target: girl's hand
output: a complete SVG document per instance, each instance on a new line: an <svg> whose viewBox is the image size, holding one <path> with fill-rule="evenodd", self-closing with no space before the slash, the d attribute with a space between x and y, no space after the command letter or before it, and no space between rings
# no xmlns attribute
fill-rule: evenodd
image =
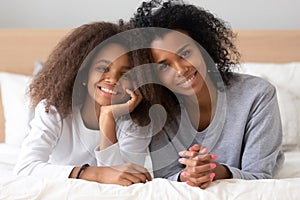
<svg viewBox="0 0 300 200"><path fill-rule="evenodd" d="M183 157L179 159L179 163L186 165L185 169L180 173L180 181L184 181L188 184L192 186L197 186L203 189L207 188L211 183L214 179L215 173L212 173L212 169L216 168L216 164L212 161L217 157L214 155L208 154L208 149L197 144L195 144L186 151L180 152L180 156Z"/></svg>
<svg viewBox="0 0 300 200"><path fill-rule="evenodd" d="M100 117L101 119L101 115L109 115L113 116L118 117L125 114L131 113L138 105L142 100L143 99L142 95L139 90L134 91L134 92L129 89L126 89L126 92L130 95L130 99L126 102L125 103L117 104L106 106L101 106L100 111Z"/></svg>
<svg viewBox="0 0 300 200"><path fill-rule="evenodd" d="M118 184L124 186L128 186L137 183L145 183L152 180L152 178L149 172L145 168L135 164L129 163L128 163L116 166L105 167L107 166L96 167L98 166L92 166L88 167L81 173L80 178L85 180L108 184ZM75 177L71 173L70 177ZM75 167L72 171L76 171Z"/></svg>

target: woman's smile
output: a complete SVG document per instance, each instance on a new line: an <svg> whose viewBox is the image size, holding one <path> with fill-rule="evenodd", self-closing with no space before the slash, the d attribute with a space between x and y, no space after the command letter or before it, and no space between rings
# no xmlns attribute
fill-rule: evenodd
<svg viewBox="0 0 300 200"><path fill-rule="evenodd" d="M176 85L182 88L188 88L193 86L196 81L196 76L198 73L197 71L195 72L191 75L184 78L178 83Z"/></svg>

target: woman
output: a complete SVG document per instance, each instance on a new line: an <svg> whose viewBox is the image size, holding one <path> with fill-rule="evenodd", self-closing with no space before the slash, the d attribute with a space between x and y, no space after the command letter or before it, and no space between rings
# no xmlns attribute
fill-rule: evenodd
<svg viewBox="0 0 300 200"><path fill-rule="evenodd" d="M68 178L75 178L104 183L126 185L143 182L151 179L149 172L144 168L141 160L134 155L132 157L131 152L146 153L148 141L141 138L137 144L132 143L134 137L124 133L122 127L116 126L117 121L125 114L134 110L143 99L139 91L133 92L133 82L130 77L129 71L133 65L128 50L128 41L123 37L117 34L121 33L123 28L116 24L105 22L98 22L80 26L71 32L67 37L62 40L50 55L43 68L34 79L29 88L29 93L32 103L35 108L35 116L31 123L31 131L23 143L21 153L15 169L16 174L53 178L53 177ZM118 144L119 139L124 143ZM134 152L130 147L134 145Z"/></svg>
<svg viewBox="0 0 300 200"><path fill-rule="evenodd" d="M163 129L153 136L150 147L155 177L162 177L186 182L190 185L207 188L213 180L230 178L253 179L271 178L283 162L284 158L281 148L282 136L282 130L275 88L268 82L257 77L232 73L232 67L238 64L239 54L233 42L234 34L227 24L202 8L176 1L163 2L155 0L147 2L143 2L130 22L137 28L142 28L143 40L150 48L150 62L157 63L153 70L155 75L164 87L157 90L155 97L145 93L145 97L161 103L165 108L172 120L168 120ZM181 109L174 109L165 101L170 97ZM140 55L146 57L144 53Z"/></svg>

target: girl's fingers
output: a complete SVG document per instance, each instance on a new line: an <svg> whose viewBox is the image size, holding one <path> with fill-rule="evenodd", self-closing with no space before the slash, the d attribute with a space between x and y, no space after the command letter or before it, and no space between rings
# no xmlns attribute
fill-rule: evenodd
<svg viewBox="0 0 300 200"><path fill-rule="evenodd" d="M138 89L135 91L129 90L131 89L126 89L126 92L130 95L130 99L127 102L129 106L129 111L132 112L137 105L141 102L143 98L139 90Z"/></svg>
<svg viewBox="0 0 300 200"><path fill-rule="evenodd" d="M141 174L146 177L146 178L148 181L152 180L152 178L150 174L147 169L141 166L134 164L132 164L132 168L136 171L137 174Z"/></svg>

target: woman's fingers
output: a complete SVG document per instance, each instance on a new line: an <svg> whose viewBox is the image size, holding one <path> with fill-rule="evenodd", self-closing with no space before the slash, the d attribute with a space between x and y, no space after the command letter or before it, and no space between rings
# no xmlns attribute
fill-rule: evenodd
<svg viewBox="0 0 300 200"><path fill-rule="evenodd" d="M209 152L207 147L202 146L198 144L195 144L189 148L188 151L192 151L199 152L201 154L207 154Z"/></svg>
<svg viewBox="0 0 300 200"><path fill-rule="evenodd" d="M210 173L215 167L216 169L216 164L214 163L208 163L210 164L206 164L193 167L186 167L185 170L186 173L190 174L190 177L198 176L196 175L198 174ZM195 175L193 175L194 173Z"/></svg>
<svg viewBox="0 0 300 200"><path fill-rule="evenodd" d="M209 173L200 177L194 178L187 177L187 179L186 183L192 186L197 186L203 189L207 188L212 182L215 175L214 173Z"/></svg>
<svg viewBox="0 0 300 200"><path fill-rule="evenodd" d="M194 156L190 158L189 156L183 157L178 159L178 162L187 166L195 166L202 165L207 163L211 163L213 159L212 159L210 154L206 154L208 155L200 155Z"/></svg>

